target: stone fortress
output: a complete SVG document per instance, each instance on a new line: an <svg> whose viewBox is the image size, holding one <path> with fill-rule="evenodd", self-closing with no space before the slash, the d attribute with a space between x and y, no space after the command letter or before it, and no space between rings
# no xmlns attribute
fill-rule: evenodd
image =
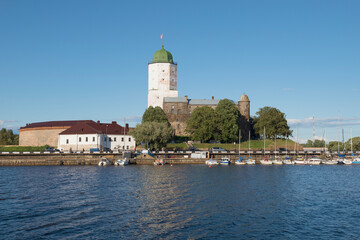
<svg viewBox="0 0 360 240"><path fill-rule="evenodd" d="M210 99L192 99L187 96L183 97L178 97L177 82L177 65L174 61L172 55L169 51L165 50L163 44L161 49L154 53L152 62L148 64L148 107L152 106L154 107L158 106L162 108L167 116L172 126L175 131L175 135L187 135L185 131L186 127L186 122L189 118L193 110L198 107L208 106L215 109L220 100L212 98ZM240 98L238 102L234 102L237 106L240 112L241 118L241 122L242 136L247 136L250 126L250 101L247 95L243 94Z"/></svg>

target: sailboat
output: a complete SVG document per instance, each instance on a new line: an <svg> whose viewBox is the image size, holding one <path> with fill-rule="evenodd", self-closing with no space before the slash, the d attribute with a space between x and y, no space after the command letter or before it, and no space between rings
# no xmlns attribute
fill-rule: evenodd
<svg viewBox="0 0 360 240"><path fill-rule="evenodd" d="M338 164L340 164L351 165L352 163L352 161L346 158L346 155L341 155L338 151ZM344 131L342 128L343 147L343 151L345 151L344 138Z"/></svg>
<svg viewBox="0 0 360 240"><path fill-rule="evenodd" d="M285 160L283 160L283 164L290 165L294 164L292 160L291 162L291 157L288 156L288 138L286 138L286 153Z"/></svg>
<svg viewBox="0 0 360 240"><path fill-rule="evenodd" d="M256 164L255 160L251 159L251 155L250 153L251 149L250 145L251 147L250 143L251 139L250 129L249 131L249 135L248 142L249 140L248 147L248 151L249 157L248 155L248 160L244 161L246 162L246 164L250 165L254 165Z"/></svg>
<svg viewBox="0 0 360 240"><path fill-rule="evenodd" d="M352 158L352 163L355 164L360 164L360 159L359 155L358 157L355 157L354 153L353 155L353 148L352 129L351 130L351 153L353 160Z"/></svg>
<svg viewBox="0 0 360 240"><path fill-rule="evenodd" d="M329 159L325 159L327 160L322 161L322 164L329 165L336 165L337 163L337 161L335 160ZM326 130L325 128L324 135L324 152L326 156Z"/></svg>
<svg viewBox="0 0 360 240"><path fill-rule="evenodd" d="M240 152L241 146L240 148L241 140L241 128L239 131L239 159L235 161L235 164L238 165L244 165L247 163L245 162L243 156L242 158Z"/></svg>
<svg viewBox="0 0 360 240"><path fill-rule="evenodd" d="M263 150L264 154L264 158L261 160L260 161L261 164L266 165L272 165L272 161L271 161L265 157L265 141L266 137L265 132L265 125L264 127L264 136L263 134L264 142L264 148Z"/></svg>
<svg viewBox="0 0 360 240"><path fill-rule="evenodd" d="M279 155L278 157L276 153L277 151L277 147L276 143L277 137L275 134L275 152L274 150L275 154L275 159L271 162L273 162L273 164L277 165L281 165L284 163L280 160Z"/></svg>

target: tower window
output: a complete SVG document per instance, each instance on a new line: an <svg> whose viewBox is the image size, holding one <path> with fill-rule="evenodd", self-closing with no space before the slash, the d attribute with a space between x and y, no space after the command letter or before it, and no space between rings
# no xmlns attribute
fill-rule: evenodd
<svg viewBox="0 0 360 240"><path fill-rule="evenodd" d="M174 109L171 109L171 114L174 114L175 110L174 112Z"/></svg>
<svg viewBox="0 0 360 240"><path fill-rule="evenodd" d="M87 143L88 141L88 137L87 136L85 140L86 140Z"/></svg>
<svg viewBox="0 0 360 240"><path fill-rule="evenodd" d="M177 112L177 114L181 114L181 109L178 109Z"/></svg>
<svg viewBox="0 0 360 240"><path fill-rule="evenodd" d="M66 139L66 144L69 144L69 139Z"/></svg>
<svg viewBox="0 0 360 240"><path fill-rule="evenodd" d="M79 142L81 142L81 137L79 137Z"/></svg>
<svg viewBox="0 0 360 240"><path fill-rule="evenodd" d="M173 79L170 80L173 82L175 82L175 80Z"/></svg>
<svg viewBox="0 0 360 240"><path fill-rule="evenodd" d="M95 137L93 137L93 142L95 142Z"/></svg>

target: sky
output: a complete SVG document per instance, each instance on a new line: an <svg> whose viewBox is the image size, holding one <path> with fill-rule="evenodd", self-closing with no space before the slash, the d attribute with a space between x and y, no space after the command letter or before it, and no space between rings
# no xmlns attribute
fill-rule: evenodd
<svg viewBox="0 0 360 240"><path fill-rule="evenodd" d="M237 101L244 92L250 97L252 117L263 106L275 107L285 113L295 137L302 141L313 138L313 116L315 120L316 138L323 139L325 130L327 141L340 139L339 129L344 128L345 140L349 138L352 128L352 136L360 136L359 94L360 90L360 1L341 0L257 1L99 1L42 0L24 1L0 0L0 127L17 130L26 123L62 120L91 120L104 122L117 121L121 125L125 120L132 126L141 121L141 117L147 106L147 66L155 52L161 48L160 34L164 33L164 48L171 52L178 67L178 88L180 97L187 95L193 99L226 98Z"/></svg>

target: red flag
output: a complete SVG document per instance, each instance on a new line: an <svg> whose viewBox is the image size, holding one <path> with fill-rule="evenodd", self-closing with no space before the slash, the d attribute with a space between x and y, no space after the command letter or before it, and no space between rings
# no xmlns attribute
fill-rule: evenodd
<svg viewBox="0 0 360 240"><path fill-rule="evenodd" d="M163 34L161 34L160 39L163 39Z"/></svg>

